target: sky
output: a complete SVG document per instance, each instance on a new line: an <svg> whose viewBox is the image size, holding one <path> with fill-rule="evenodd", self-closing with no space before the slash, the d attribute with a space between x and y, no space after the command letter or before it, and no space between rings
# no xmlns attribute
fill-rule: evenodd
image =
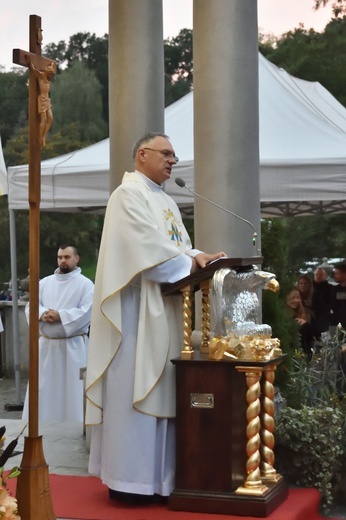
<svg viewBox="0 0 346 520"><path fill-rule="evenodd" d="M0 65L4 67L6 72L12 68L12 48L28 49L29 41L29 16L33 14L41 17L43 33L43 47L49 43L57 43L62 40L68 41L69 37L79 32L89 32L101 37L108 32L108 0L44 0L9 0L2 3L0 21ZM260 33L271 33L278 36L297 27L302 23L306 29L313 28L317 31L322 31L331 17L331 8L328 6L317 11L313 11L314 0L258 0L258 24ZM192 0L163 0L164 38L177 36L181 28L192 28Z"/></svg>

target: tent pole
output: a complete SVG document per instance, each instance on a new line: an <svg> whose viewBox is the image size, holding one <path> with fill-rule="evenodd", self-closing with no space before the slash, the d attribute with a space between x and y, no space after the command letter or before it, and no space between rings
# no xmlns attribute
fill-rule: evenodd
<svg viewBox="0 0 346 520"><path fill-rule="evenodd" d="M13 209L9 209L10 244L11 270L12 305L13 342L14 362L15 385L16 391L16 404L14 405L6 404L6 410L21 410L23 407L21 396L20 349L19 330L18 294L17 279L17 268L16 235L15 214Z"/></svg>

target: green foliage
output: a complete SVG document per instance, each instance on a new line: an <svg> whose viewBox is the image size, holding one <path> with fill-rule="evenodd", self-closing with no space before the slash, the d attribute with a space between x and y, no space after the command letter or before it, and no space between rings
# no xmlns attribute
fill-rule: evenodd
<svg viewBox="0 0 346 520"><path fill-rule="evenodd" d="M261 224L262 252L264 259L263 268L268 271L275 273L278 280L280 280L280 284L284 283L288 268L287 257L289 246L285 239L284 221L281 219L275 218L277 219L262 219Z"/></svg>
<svg viewBox="0 0 346 520"><path fill-rule="evenodd" d="M315 10L317 10L321 7L325 7L327 4L331 4L332 9L334 17L337 17L341 15L346 14L346 4L345 0L315 0Z"/></svg>
<svg viewBox="0 0 346 520"><path fill-rule="evenodd" d="M52 273L57 266L56 257L58 247L63 243L70 243L76 246L81 257L80 264L84 274L84 266L87 272L85 275L93 279L95 275L95 268L101 236L104 216L98 215L75 213L71 214L67 213L41 212L40 268L40 278ZM28 211L15 211L15 220L17 239L17 270L18 280L27 277L29 262L29 216ZM0 255L1 259L0 270L0 285L11 279L10 254L9 214L7 204L7 197L3 195L0 199L0 231L2 238L0 242Z"/></svg>
<svg viewBox="0 0 346 520"><path fill-rule="evenodd" d="M62 125L60 130L55 131L48 135L46 146L41 151L41 156L42 160L52 158L78 150L92 144L92 142L88 140L82 140L79 129L79 126L75 121L67 124Z"/></svg>
<svg viewBox="0 0 346 520"><path fill-rule="evenodd" d="M164 44L165 76L165 105L168 106L175 101L179 99L186 94L192 89L193 73L193 59L192 46L193 34L191 29L182 29L176 37L165 39Z"/></svg>
<svg viewBox="0 0 346 520"><path fill-rule="evenodd" d="M268 324L272 327L272 336L280 339L282 352L286 355L283 363L278 366L276 378L276 382L281 389L285 388L292 362L292 358L296 349L299 349L300 341L298 325L291 317L288 313L285 303L285 295L288 288L292 286L292 281L288 273L289 267L287 261L287 257L289 249L289 243L286 239L285 227L283 219L263 219L261 222L262 254L264 258L262 268L267 271L275 273L276 277L280 284L280 289L279 293L274 293L270 291L263 291L262 296L262 322Z"/></svg>
<svg viewBox="0 0 346 520"><path fill-rule="evenodd" d="M66 53L66 48L67 46L65 41L61 40L57 44L53 43L48 44L44 47L43 51L43 55L48 57L53 60L57 62L57 72L58 74L62 71L64 63L66 59L65 57Z"/></svg>
<svg viewBox="0 0 346 520"><path fill-rule="evenodd" d="M28 124L22 127L17 129L8 140L6 145L3 149L4 158L7 166L16 166L21 165L28 164L29 160L29 148L28 144L29 138L29 133Z"/></svg>
<svg viewBox="0 0 346 520"><path fill-rule="evenodd" d="M272 337L279 338L282 351L285 357L282 363L278 366L276 376L276 383L283 392L289 380L289 374L292 367L293 358L296 351L300 349L300 338L298 325L289 315L282 296L268 291L263 291L262 302L262 322L268 324L272 327Z"/></svg>
<svg viewBox="0 0 346 520"><path fill-rule="evenodd" d="M289 218L283 219L283 223L286 243L289 243L287 258L287 263L292 274L297 274L303 266L305 261L315 259L322 263L323 257L333 258L337 257L342 258L346 257L346 214L340 215L321 215Z"/></svg>
<svg viewBox="0 0 346 520"><path fill-rule="evenodd" d="M61 129L55 132L52 131L48 134L46 146L41 151L41 160L44 160L62 155L83 148L93 143L90 141L82 141L80 137L79 124L72 122L68 124L62 125ZM29 137L28 126L25 126L16 132L8 141L6 147L2 150L6 159L7 166L15 166L28 164L29 160Z"/></svg>
<svg viewBox="0 0 346 520"><path fill-rule="evenodd" d="M108 35L98 39L95 34L85 33L78 33L70 38L68 44L62 41L57 44L49 44L43 49L43 54L57 61L59 67L57 76L53 78L51 86L51 96L53 108L53 124L48 135L47 145L41 152L42 160L69 152L73 149L79 149L108 136ZM1 110L0 133L4 150L4 157L7 166L24 164L28 164L28 71L24 68L19 67L8 73L0 73L0 104Z"/></svg>
<svg viewBox="0 0 346 520"><path fill-rule="evenodd" d="M339 329L333 338L320 343L310 363L303 354L296 353L283 396L287 399L288 407L279 411L276 417L275 439L276 469L284 475L290 484L307 487L315 487L321 491L323 506L327 509L338 495L342 496L344 489L346 445L346 402L341 393L345 388L345 377L339 369L341 349L346 343L346 330Z"/></svg>
<svg viewBox="0 0 346 520"><path fill-rule="evenodd" d="M108 35L106 34L102 37L98 37L94 34L83 32L71 36L68 43L61 41L57 44L52 43L47 45L44 50L44 54L57 61L59 67L58 71L62 72L64 68L73 66L76 61L83 62L91 72L93 71L101 86L102 108L103 119L108 126L108 106Z"/></svg>
<svg viewBox="0 0 346 520"><path fill-rule="evenodd" d="M0 246L0 256L1 260L0 265L0 284L9 281L11 277L10 242L9 217L8 203L7 196L2 196L0 199L0 233L1 237ZM17 231L17 269L19 278L23 278L27 276L28 264L28 219L27 212L16 211L15 214L15 223Z"/></svg>
<svg viewBox="0 0 346 520"><path fill-rule="evenodd" d="M93 268L97 259L102 230L103 220L103 216L90 214L88 215L73 213L74 214L58 213L48 213L42 212L41 217L41 242L40 246L41 272L41 277L51 274L56 267L56 256L58 248L62 244L70 243L77 248L81 259L79 264L84 274L84 266L91 271L92 278L94 277Z"/></svg>
<svg viewBox="0 0 346 520"><path fill-rule="evenodd" d="M13 72L0 73L0 111L1 115L0 122L0 133L3 147L5 147L6 143L13 133L21 124L23 120L26 121L28 109L27 86L27 73L24 71Z"/></svg>
<svg viewBox="0 0 346 520"><path fill-rule="evenodd" d="M77 125L80 137L82 141L96 142L106 137L108 133L107 127L102 118L102 107L101 86L94 73L82 62L76 61L71 67L58 76L52 85L51 90L51 94L54 118L54 127L55 131L60 130L64 125L73 123Z"/></svg>
<svg viewBox="0 0 346 520"><path fill-rule="evenodd" d="M292 367L289 373L289 381L286 387L286 397L290 406L297 408L304 406L328 406L346 391L346 377L340 369L340 363L341 357L346 355L341 351L342 346L346 345L346 331L342 329L338 329L336 335L330 339L316 343L315 351L310 362L301 352L297 351L293 359Z"/></svg>
<svg viewBox="0 0 346 520"><path fill-rule="evenodd" d="M343 413L340 409L331 407L315 408L304 406L298 410L288 407L284 408L277 414L276 419L275 440L276 468L286 479L292 485L317 488L321 493L323 507L327 509L332 503L338 492L336 484L341 471L342 457L344 453L345 443L344 438L345 434Z"/></svg>
<svg viewBox="0 0 346 520"><path fill-rule="evenodd" d="M187 94L191 91L191 86L192 86L190 82L184 78L177 78L174 82L169 78L165 78L165 105L166 107L178 100Z"/></svg>
<svg viewBox="0 0 346 520"><path fill-rule="evenodd" d="M192 83L193 75L193 55L192 51L193 37L193 33L191 29L181 29L178 36L164 40L165 62L165 73L173 78L177 76L186 78L188 80Z"/></svg>
<svg viewBox="0 0 346 520"><path fill-rule="evenodd" d="M82 271L83 275L93 281L95 280L96 270L97 265L97 261L95 258L94 262L89 265L88 265L83 262L83 266ZM89 258L87 258L87 262L92 260Z"/></svg>

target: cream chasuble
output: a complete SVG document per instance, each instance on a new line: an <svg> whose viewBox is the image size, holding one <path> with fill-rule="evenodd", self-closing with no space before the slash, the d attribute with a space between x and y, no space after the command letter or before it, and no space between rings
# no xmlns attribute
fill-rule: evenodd
<svg viewBox="0 0 346 520"><path fill-rule="evenodd" d="M107 369L121 346L122 336L121 291L130 284L140 286L139 318L136 351L133 404L134 408L146 414L164 418L175 416L175 383L174 368L169 360L179 355L182 345L181 297L162 297L159 283L149 278L150 269L182 255L184 267L171 275L165 281L173 282L189 274L191 262L185 254L191 247L190 239L182 222L179 210L174 201L157 185L138 172L125 173L122 183L111 195L107 208L97 268L90 334L87 377L87 407L86 424L98 424L102 422L103 377Z"/></svg>

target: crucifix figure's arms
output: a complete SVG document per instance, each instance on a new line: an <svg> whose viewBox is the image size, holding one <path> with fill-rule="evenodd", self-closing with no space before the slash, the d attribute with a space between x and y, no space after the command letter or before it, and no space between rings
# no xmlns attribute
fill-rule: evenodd
<svg viewBox="0 0 346 520"><path fill-rule="evenodd" d="M47 65L43 71L38 70L33 63L31 57L27 53L26 58L27 62L30 69L34 74L38 82L39 87L38 104L38 111L40 118L40 122L39 141L42 148L46 143L46 136L50 128L53 118L50 99L49 96L51 80L55 71L54 62Z"/></svg>

